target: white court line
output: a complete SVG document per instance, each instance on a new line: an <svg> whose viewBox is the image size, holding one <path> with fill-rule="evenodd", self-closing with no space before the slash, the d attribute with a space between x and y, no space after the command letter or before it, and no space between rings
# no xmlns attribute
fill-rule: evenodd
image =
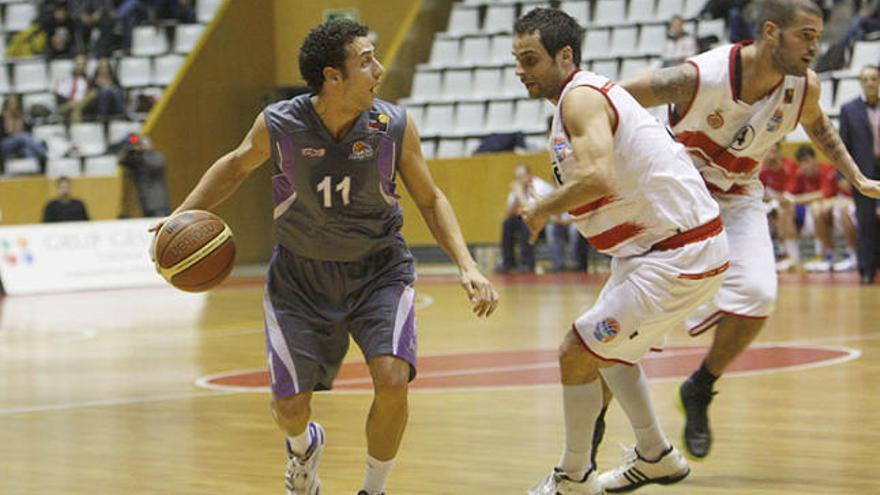
<svg viewBox="0 0 880 495"><path fill-rule="evenodd" d="M164 394L136 397L103 400L83 401L77 401L62 403L33 406L29 406L6 408L0 409L0 416L39 412L78 409L83 408L138 404L206 397L212 397L231 394L227 393L212 391L205 392L186 392L170 394Z"/></svg>
<svg viewBox="0 0 880 495"><path fill-rule="evenodd" d="M196 380L195 386L212 390L207 392L193 392L173 394L166 394L120 399L74 402L37 406L29 406L0 409L0 416L51 411L168 401L246 393L269 393L269 387L253 388L230 387L208 383L210 380L235 374L265 371L261 369L253 370L240 370L205 376ZM784 372L798 371L840 364L857 359L862 355L861 350L838 346L817 346L792 342L761 343L751 347L768 347L792 345L799 345L803 347L824 350L838 350L847 354L830 360L778 368L727 373L727 377L749 377ZM420 389L412 389L411 391L420 393L483 392L515 389L522 390L556 387L557 384L522 385ZM880 339L880 332L855 336L829 337L820 340L839 341L875 340ZM675 353L679 355L705 351L705 346L685 346L694 347L693 351L689 350L669 351L667 357ZM333 390L332 394L370 394L371 390ZM669 377L649 380L660 383L680 380L681 377ZM449 353L431 356L456 354ZM526 366L543 366L539 364Z"/></svg>

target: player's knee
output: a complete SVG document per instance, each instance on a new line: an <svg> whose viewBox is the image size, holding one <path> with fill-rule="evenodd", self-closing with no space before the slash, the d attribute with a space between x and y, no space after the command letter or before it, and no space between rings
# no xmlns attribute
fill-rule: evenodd
<svg viewBox="0 0 880 495"><path fill-rule="evenodd" d="M396 400L405 399L407 395L409 378L408 371L396 369L384 372L375 376L374 381L374 387L376 396L392 400Z"/></svg>
<svg viewBox="0 0 880 495"><path fill-rule="evenodd" d="M287 422L291 422L303 417L308 417L310 413L310 407L308 394L299 394L285 398L275 398L272 403L272 407L275 414L279 421Z"/></svg>
<svg viewBox="0 0 880 495"><path fill-rule="evenodd" d="M583 383L591 380L596 377L598 368L598 361L586 348L584 344L580 340L573 331L568 333L559 348L559 354L558 356L560 368L564 383Z"/></svg>

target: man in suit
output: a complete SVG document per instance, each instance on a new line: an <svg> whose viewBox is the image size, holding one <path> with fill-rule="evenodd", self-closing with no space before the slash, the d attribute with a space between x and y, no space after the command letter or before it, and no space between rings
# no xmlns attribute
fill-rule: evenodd
<svg viewBox="0 0 880 495"><path fill-rule="evenodd" d="M848 151L865 176L872 179L880 176L880 104L878 104L878 90L880 90L880 71L877 66L866 66L861 70L859 78L864 95L842 105L840 119L840 136ZM877 216L877 200L862 195L853 187L858 227L858 261L862 284L873 284L880 256L880 221Z"/></svg>

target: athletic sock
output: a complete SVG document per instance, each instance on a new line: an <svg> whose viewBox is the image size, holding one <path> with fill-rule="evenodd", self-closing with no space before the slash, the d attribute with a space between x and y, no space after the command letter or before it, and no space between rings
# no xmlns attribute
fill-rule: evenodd
<svg viewBox="0 0 880 495"><path fill-rule="evenodd" d="M565 443L559 466L571 480L582 480L593 467L590 463L592 440L596 420L602 408L602 388L600 380L595 380L591 383L578 385L563 385L563 402L565 421Z"/></svg>
<svg viewBox="0 0 880 495"><path fill-rule="evenodd" d="M636 438L638 452L644 459L651 460L658 459L670 446L660 425L657 416L650 399L650 393L644 373L639 365L616 364L602 369L601 373L629 420Z"/></svg>
<svg viewBox="0 0 880 495"><path fill-rule="evenodd" d="M704 360L701 364L700 368L692 374L689 378L695 386L705 389L711 389L719 377L712 374L708 369Z"/></svg>
<svg viewBox="0 0 880 495"><path fill-rule="evenodd" d="M288 436L291 451L297 456L300 457L306 453L311 442L310 430L307 425L303 433L293 437Z"/></svg>
<svg viewBox="0 0 880 495"><path fill-rule="evenodd" d="M367 457L367 467L364 480L363 490L370 495L378 495L384 493L385 485L392 468L395 462L395 458L385 461L381 461L369 455Z"/></svg>

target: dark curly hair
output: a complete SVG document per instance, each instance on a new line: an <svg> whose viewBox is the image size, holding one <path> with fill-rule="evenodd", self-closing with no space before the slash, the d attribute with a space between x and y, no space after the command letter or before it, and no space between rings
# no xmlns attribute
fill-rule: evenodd
<svg viewBox="0 0 880 495"><path fill-rule="evenodd" d="M561 10L546 8L535 8L515 21L513 30L516 35L528 35L538 31L541 43L552 58L558 51L566 46L570 46L573 53L573 61L575 65L579 66L581 62L581 48L585 31L574 18Z"/></svg>
<svg viewBox="0 0 880 495"><path fill-rule="evenodd" d="M324 80L323 69L328 66L341 70L345 73L346 48L355 38L367 36L369 27L344 18L325 22L311 30L305 39L300 49L299 58L300 73L308 85L316 92L320 92L323 86Z"/></svg>

